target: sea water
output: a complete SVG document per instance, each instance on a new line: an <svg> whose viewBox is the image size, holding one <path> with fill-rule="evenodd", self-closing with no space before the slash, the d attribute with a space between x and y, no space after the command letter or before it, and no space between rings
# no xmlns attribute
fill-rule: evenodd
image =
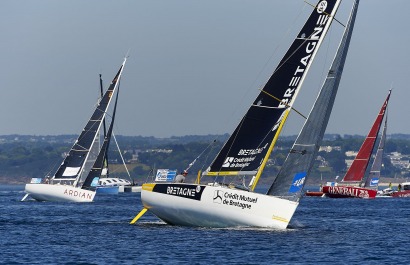
<svg viewBox="0 0 410 265"><path fill-rule="evenodd" d="M19 202L24 195L23 186L13 186L1 185L0 190L0 264L319 264L408 264L410 260L410 198L379 198L371 200L357 199L333 199L317 197L309 197L303 198L287 230L279 230L244 228L222 229L179 227L165 224L148 212L134 225L128 224L142 208L140 194L134 193L121 193L117 195L106 195L96 196L94 203L81 203Z"/></svg>

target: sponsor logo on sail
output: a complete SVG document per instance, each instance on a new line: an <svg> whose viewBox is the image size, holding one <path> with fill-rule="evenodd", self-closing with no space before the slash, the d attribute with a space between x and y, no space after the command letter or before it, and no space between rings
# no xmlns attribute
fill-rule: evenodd
<svg viewBox="0 0 410 265"><path fill-rule="evenodd" d="M326 10L327 6L327 1L322 1L318 4L317 9L318 13L322 13Z"/></svg>
<svg viewBox="0 0 410 265"><path fill-rule="evenodd" d="M222 167L231 167L235 168L240 167L245 167L249 165L250 163L256 159L256 156L251 156L253 157L246 157L240 158L230 157L226 158L224 163L223 163Z"/></svg>
<svg viewBox="0 0 410 265"><path fill-rule="evenodd" d="M377 186L379 182L379 178L372 178L370 182L370 186Z"/></svg>
<svg viewBox="0 0 410 265"><path fill-rule="evenodd" d="M292 182L292 184L289 190L291 193L297 192L301 190L305 181L307 173L305 172L298 172L300 173L296 173Z"/></svg>
<svg viewBox="0 0 410 265"><path fill-rule="evenodd" d="M248 156L246 157L239 157L241 158L233 157L227 157L224 162L222 166L222 167L241 168L249 166L251 162L255 160L257 155L263 152L268 146L268 144L265 144L265 146L259 148L251 149L240 149L238 153L238 156Z"/></svg>
<svg viewBox="0 0 410 265"><path fill-rule="evenodd" d="M306 41L305 50L305 54L300 60L289 83L288 87L285 92L279 104L278 108L284 108L288 106L292 99L295 92L301 81L305 71L310 61L322 34L325 26L329 19L329 15L325 11L327 7L327 1L321 1L318 5L316 10L320 14L315 26L313 33L309 32L307 33L303 33L300 37L304 39L307 37Z"/></svg>

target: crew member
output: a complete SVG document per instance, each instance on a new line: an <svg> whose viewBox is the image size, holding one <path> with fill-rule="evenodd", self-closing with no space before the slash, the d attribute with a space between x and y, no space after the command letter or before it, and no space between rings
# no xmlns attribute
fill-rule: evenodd
<svg viewBox="0 0 410 265"><path fill-rule="evenodd" d="M184 171L180 173L180 174L176 176L175 181L175 182L180 183L184 183L185 181L185 179L188 173L185 169Z"/></svg>

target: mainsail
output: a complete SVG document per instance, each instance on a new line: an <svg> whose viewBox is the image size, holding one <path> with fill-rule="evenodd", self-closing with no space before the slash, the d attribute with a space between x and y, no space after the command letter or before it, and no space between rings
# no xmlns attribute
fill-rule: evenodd
<svg viewBox="0 0 410 265"><path fill-rule="evenodd" d="M378 182L381 174L380 175L382 164L382 160L384 149L386 139L387 125L387 116L386 116L384 125L382 133L378 147L376 153L370 172L365 183L365 187L376 187L378 186Z"/></svg>
<svg viewBox="0 0 410 265"><path fill-rule="evenodd" d="M268 191L268 195L281 196L285 196L292 200L298 201L300 199L302 190L306 179L309 175L326 129L336 96L344 67L358 9L359 0L356 0L353 5L349 20L340 43L335 57L317 98L305 123L281 168L275 180Z"/></svg>
<svg viewBox="0 0 410 265"><path fill-rule="evenodd" d="M94 162L90 163L90 153L94 154L98 154L98 152L91 152L95 145L96 141L98 135L113 95L118 85L118 82L121 76L126 61L126 57L109 87L100 101L94 112L66 157L55 174L52 179L55 180L75 181L74 185L76 185L80 182L83 181L88 174Z"/></svg>
<svg viewBox="0 0 410 265"><path fill-rule="evenodd" d="M259 169L264 158L268 155L270 148L287 111L292 105L321 43L329 27L333 20L333 17L339 6L341 0L330 0L319 2L291 46L266 84L261 92L257 97L235 130L204 175L254 175Z"/></svg>
<svg viewBox="0 0 410 265"><path fill-rule="evenodd" d="M352 164L346 173L341 182L361 182L365 174L372 152L374 148L381 124L383 120L391 93L389 90L389 93L372 127L357 154Z"/></svg>

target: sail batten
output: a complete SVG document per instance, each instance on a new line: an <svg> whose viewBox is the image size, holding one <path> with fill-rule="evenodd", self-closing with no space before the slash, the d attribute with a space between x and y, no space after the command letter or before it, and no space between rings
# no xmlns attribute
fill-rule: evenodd
<svg viewBox="0 0 410 265"><path fill-rule="evenodd" d="M303 187L310 173L329 120L343 71L358 9L359 0L355 0L350 15L349 20L328 74L331 78L326 78L306 121L272 185L267 192L268 195L278 196L292 200L297 201L301 198Z"/></svg>
<svg viewBox="0 0 410 265"><path fill-rule="evenodd" d="M83 188L90 188L92 183L95 178L99 178L101 175L104 165L105 159L107 156L108 149L113 131L113 129L118 100L119 93L119 89L118 89L113 110L113 112L111 122L109 127L108 130L105 135L103 144L96 159L95 160L93 165L87 176L84 181L83 186Z"/></svg>
<svg viewBox="0 0 410 265"><path fill-rule="evenodd" d="M315 8L279 64L261 91L215 159L208 170L204 172L204 175L224 175L228 172L253 172L258 171L265 157L283 119L286 109L292 106L295 99L320 45L332 21L329 17L334 15L340 5L340 0L331 0L327 1L320 1Z"/></svg>
<svg viewBox="0 0 410 265"><path fill-rule="evenodd" d="M67 179L74 180L77 184L83 175L88 173L91 168L91 161L95 159L94 155L90 157L90 154L98 153L98 149L94 152L96 140L98 135L107 111L111 101L111 98L116 89L126 61L126 57L111 83L109 87L101 99L81 133L77 139L59 168L54 175L52 179L59 180ZM72 174L69 178L63 174L67 168L80 168L76 174Z"/></svg>

